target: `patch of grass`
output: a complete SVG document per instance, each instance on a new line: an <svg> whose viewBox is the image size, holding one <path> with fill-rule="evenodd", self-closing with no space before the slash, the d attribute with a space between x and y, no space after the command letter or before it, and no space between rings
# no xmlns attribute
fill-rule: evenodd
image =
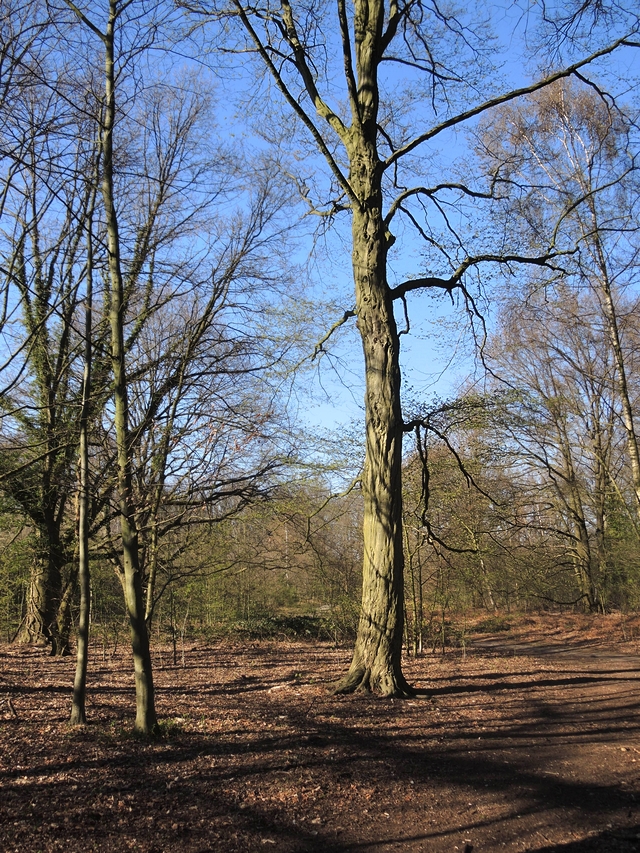
<svg viewBox="0 0 640 853"><path fill-rule="evenodd" d="M159 721L154 734L154 738L157 740L171 740L183 734L185 730L184 727L185 718L181 717L177 717Z"/></svg>
<svg viewBox="0 0 640 853"><path fill-rule="evenodd" d="M475 633L493 633L510 631L512 626L505 617L497 616L491 616L476 625L473 629Z"/></svg>
<svg viewBox="0 0 640 853"><path fill-rule="evenodd" d="M336 626L333 620L322 617L306 615L297 615L293 616L267 616L235 623L233 633L253 639L272 639L285 638L289 639L334 640L336 636Z"/></svg>

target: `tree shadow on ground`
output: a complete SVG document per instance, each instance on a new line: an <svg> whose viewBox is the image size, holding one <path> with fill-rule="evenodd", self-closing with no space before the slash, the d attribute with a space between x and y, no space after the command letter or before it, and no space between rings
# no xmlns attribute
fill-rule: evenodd
<svg viewBox="0 0 640 853"><path fill-rule="evenodd" d="M571 842L537 848L536 853L633 853L640 850L640 824L622 831L607 830L591 837Z"/></svg>
<svg viewBox="0 0 640 853"><path fill-rule="evenodd" d="M288 674L286 670L274 679L271 666L250 686L211 677L203 691L194 686L164 688L158 692L173 707L182 702L181 712L227 715L224 729L217 734L175 726L162 742L137 741L99 726L64 735L64 742L51 742L44 733L27 766L11 766L0 776L0 828L10 832L13 847L32 851L35 837L47 852L63 839L66 850L122 851L133 846L145 853L276 850L285 853L407 850L450 851L469 841L477 851L497 848L574 853L639 850L635 790L625 790L610 776L585 781L552 771L549 763L601 742L611 746L638 738L637 681L565 669L536 681L526 680L524 667L497 681L491 672L484 687L477 679L425 691L438 701L388 702L369 696L334 697L303 684L286 683L287 693L268 689ZM473 720L457 719L452 710L482 700L483 731L473 727ZM18 720L4 724L4 737L37 740L37 733ZM562 826L579 839L554 846L548 842L547 825ZM100 686L100 697L121 701L122 685ZM508 718L503 708L517 700L518 705ZM278 721L279 731L260 728ZM443 704L442 721L436 717L441 700Z"/></svg>

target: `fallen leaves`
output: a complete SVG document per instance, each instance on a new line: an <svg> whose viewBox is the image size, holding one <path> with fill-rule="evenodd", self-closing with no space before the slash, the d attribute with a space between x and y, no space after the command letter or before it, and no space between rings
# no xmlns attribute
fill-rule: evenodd
<svg viewBox="0 0 640 853"><path fill-rule="evenodd" d="M90 672L90 726L73 730L67 725L75 661L50 659L40 652L0 646L0 671L9 703L0 704L0 849L72 853L134 849L147 853L223 851L246 853L272 846L285 853L350 849L451 851L465 848L518 850L541 831L557 845L579 838L602 838L602 850L614 850L607 824L629 833L638 823L639 772L634 769L638 728L635 700L638 683L636 664L576 663L468 650L466 655L431 655L406 662L407 674L422 692L409 702L388 702L366 695L335 697L326 688L348 664L349 650L301 643L262 643L256 649L230 643L188 650L185 667L156 669L158 712L165 722L161 740L145 742L132 737L133 689L128 652L117 653Z"/></svg>

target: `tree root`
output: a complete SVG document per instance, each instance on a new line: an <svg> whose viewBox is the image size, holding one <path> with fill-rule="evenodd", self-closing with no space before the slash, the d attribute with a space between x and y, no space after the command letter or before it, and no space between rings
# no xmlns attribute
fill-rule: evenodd
<svg viewBox="0 0 640 853"><path fill-rule="evenodd" d="M410 698L416 695L414 688L407 682L402 673L392 673L387 671L373 676L372 669L358 667L348 672L337 684L332 691L334 695L349 694L358 692L373 693L384 698Z"/></svg>

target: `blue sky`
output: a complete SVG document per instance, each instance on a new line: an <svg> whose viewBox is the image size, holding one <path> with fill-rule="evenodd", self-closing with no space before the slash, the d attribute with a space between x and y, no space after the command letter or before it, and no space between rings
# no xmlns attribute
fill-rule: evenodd
<svg viewBox="0 0 640 853"><path fill-rule="evenodd" d="M468 323L459 304L453 305L447 296L416 293L408 298L411 332L402 337L403 392L406 400L428 400L434 397L451 397L458 392L469 376L479 376ZM353 320L335 336L327 348L332 352L320 365L314 385L315 400L304 406L303 418L313 427L340 429L361 421L364 384L360 341ZM526 64L522 58L528 37L525 31L527 8L516 3L496 4L495 28L503 49L501 55L503 81L496 91L504 91L527 84L533 78L542 58L535 53ZM338 319L342 310L350 309L353 304L348 238L331 240L331 262L325 261L328 272L322 279L332 282L330 286L318 285L321 296L336 296L339 306L334 317L327 318L327 328ZM401 254L391 258L389 279L392 286L405 278L425 272L424 243L405 234ZM618 78L616 89L627 97L635 91L639 66L636 51L626 49L609 66ZM466 151L464 133L449 133L438 142L440 162L444 170ZM397 304L398 326L403 327L402 306ZM481 306L490 324L491 320L490 303ZM447 275L446 267L431 270L432 274ZM478 101L472 92L469 105ZM342 229L348 229L348 224L343 220ZM322 269L324 262L320 259L317 266Z"/></svg>

